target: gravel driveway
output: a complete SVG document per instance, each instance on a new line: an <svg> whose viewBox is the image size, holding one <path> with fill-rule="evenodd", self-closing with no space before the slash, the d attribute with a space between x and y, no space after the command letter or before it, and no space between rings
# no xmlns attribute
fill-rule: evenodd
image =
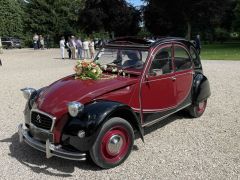
<svg viewBox="0 0 240 180"><path fill-rule="evenodd" d="M113 169L106 170L102 170L97 167L90 161L80 162L65 160L54 157L50 159L45 159L45 154L33 149L27 145L18 143L17 125L23 121L23 112L25 101L19 89L28 86L38 88L47 85L56 80L66 75L73 73L73 66L76 62L72 60L60 60L60 50L37 50L24 49L20 50L9 50L0 55L3 64L0 68L0 148L0 179L114 179L205 179L233 179L240 180L240 87L240 61L203 61L204 71L210 81L212 95L208 102L208 106L205 113L201 118L195 119L184 118L180 116L174 115L150 128L146 129L145 144L139 139L135 141L135 145L131 154L125 163Z"/></svg>

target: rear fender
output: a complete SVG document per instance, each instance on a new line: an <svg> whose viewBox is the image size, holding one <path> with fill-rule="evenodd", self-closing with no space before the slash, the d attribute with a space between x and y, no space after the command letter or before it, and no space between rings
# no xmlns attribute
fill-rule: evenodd
<svg viewBox="0 0 240 180"><path fill-rule="evenodd" d="M193 85L192 98L193 96L193 104L198 104L198 103L203 101L210 97L211 94L209 82L206 76L205 76L201 73L197 73L194 78Z"/></svg>

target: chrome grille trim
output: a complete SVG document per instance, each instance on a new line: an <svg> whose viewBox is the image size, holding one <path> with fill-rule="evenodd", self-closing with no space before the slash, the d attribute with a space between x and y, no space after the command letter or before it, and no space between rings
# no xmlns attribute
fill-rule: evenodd
<svg viewBox="0 0 240 180"><path fill-rule="evenodd" d="M37 109L32 109L30 113L30 126L35 126L33 127L38 128L44 131L48 132L52 132L56 121L56 117L53 116ZM32 123L32 112L35 112L41 114L50 118L51 120L52 118L52 124L50 130L48 130L38 127Z"/></svg>

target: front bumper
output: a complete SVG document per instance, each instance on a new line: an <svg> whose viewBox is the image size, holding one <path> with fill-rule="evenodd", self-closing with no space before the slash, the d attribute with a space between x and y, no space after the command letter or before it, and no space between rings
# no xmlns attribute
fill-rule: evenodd
<svg viewBox="0 0 240 180"><path fill-rule="evenodd" d="M22 124L21 123L18 127L19 141L22 142L24 141L25 142L32 147L36 149L46 153L46 158L49 158L53 156L61 157L62 158L72 160L82 161L86 160L86 153L73 152L63 149L61 145L57 145L57 146L53 144L47 139L45 144L32 138L29 134L29 130Z"/></svg>

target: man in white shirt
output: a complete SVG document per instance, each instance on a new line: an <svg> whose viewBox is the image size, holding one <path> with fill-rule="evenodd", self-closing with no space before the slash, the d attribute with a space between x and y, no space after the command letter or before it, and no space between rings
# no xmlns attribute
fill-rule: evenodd
<svg viewBox="0 0 240 180"><path fill-rule="evenodd" d="M60 44L61 56L63 60L65 57L65 39L63 36L60 41Z"/></svg>

